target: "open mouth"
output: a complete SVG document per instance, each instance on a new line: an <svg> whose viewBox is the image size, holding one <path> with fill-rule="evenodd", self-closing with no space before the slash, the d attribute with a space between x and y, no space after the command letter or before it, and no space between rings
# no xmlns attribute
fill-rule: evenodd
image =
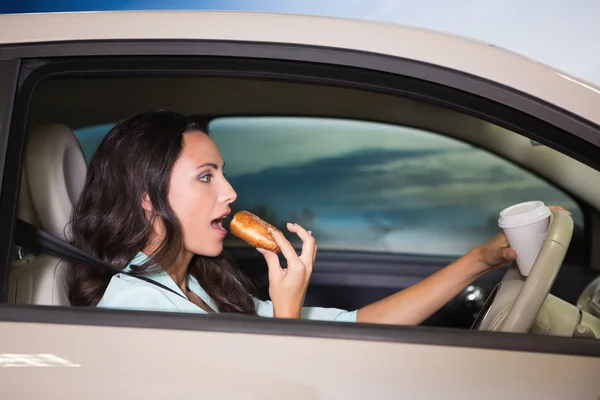
<svg viewBox="0 0 600 400"><path fill-rule="evenodd" d="M211 222L211 226L219 235L223 236L223 237L227 235L227 230L223 225L223 221L227 216L225 215L216 219L215 219Z"/></svg>

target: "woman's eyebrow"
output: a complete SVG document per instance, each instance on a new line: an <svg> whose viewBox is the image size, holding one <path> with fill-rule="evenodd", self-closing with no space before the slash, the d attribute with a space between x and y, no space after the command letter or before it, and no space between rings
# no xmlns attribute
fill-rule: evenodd
<svg viewBox="0 0 600 400"><path fill-rule="evenodd" d="M219 166L215 163L208 162L198 166L197 169L200 169L206 167L210 167L214 169L219 170ZM224 162L222 167L223 169L225 168L225 164Z"/></svg>

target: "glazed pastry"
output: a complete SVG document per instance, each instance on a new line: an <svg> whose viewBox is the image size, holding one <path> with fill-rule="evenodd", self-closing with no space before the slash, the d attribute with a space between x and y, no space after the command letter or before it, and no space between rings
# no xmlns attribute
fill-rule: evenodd
<svg viewBox="0 0 600 400"><path fill-rule="evenodd" d="M231 233L243 240L255 248L261 248L279 253L280 249L273 236L268 230L270 228L276 231L281 232L277 228L263 220L257 216L247 211L241 211L236 213L229 225Z"/></svg>

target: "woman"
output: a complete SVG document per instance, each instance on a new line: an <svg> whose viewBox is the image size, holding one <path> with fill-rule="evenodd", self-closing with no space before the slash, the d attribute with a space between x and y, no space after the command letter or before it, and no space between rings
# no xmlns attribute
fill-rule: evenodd
<svg viewBox="0 0 600 400"><path fill-rule="evenodd" d="M160 110L135 115L116 125L103 140L90 163L84 188L73 210L71 225L74 245L125 271L144 275L176 292L170 292L126 274L115 275L82 265L71 264L68 271L69 297L73 305L203 313L208 312L227 312L259 315L264 317L301 318L337 321L397 324L419 324L448 302L477 277L488 270L502 266L515 259L515 251L507 247L506 237L501 233L489 242L471 251L448 266L409 288L358 310L351 311L329 308L302 308L317 249L315 240L308 231L296 224L288 224L287 229L300 237L303 243L300 256L282 234L273 232L287 262L287 269L282 269L277 254L258 248L268 264L270 301L261 301L250 295L250 283L222 253L226 232L222 222L230 213L230 204L236 200L236 194L223 173L224 163L215 144L207 134L207 120Z"/></svg>

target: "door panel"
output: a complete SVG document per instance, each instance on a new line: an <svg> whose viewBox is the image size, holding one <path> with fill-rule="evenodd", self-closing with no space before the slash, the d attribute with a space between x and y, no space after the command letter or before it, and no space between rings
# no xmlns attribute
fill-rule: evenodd
<svg viewBox="0 0 600 400"><path fill-rule="evenodd" d="M600 358L470 347L427 344L427 335L421 335L421 344L371 339L310 337L297 335L223 332L202 330L204 316L196 316L198 329L188 328L166 329L171 318L165 318L162 327L131 327L144 319L138 315L126 315L112 320L117 323L128 317L129 327L110 327L111 313L101 313L106 326L82 325L70 321L63 312L62 323L0 322L2 377L0 388L3 397L11 400L47 398L49 393L64 399L142 398L147 399L182 398L207 399L396 399L408 396L412 399L518 398L569 399L596 399L600 390L597 372L600 368ZM351 324L339 323L337 329L368 333L370 329ZM506 342L511 335L493 334L499 342ZM281 333L298 331L278 325ZM401 338L405 329L398 328L396 335ZM155 314L151 317L157 322L162 318ZM264 324L277 324L273 319ZM332 324L322 324L324 330Z"/></svg>

